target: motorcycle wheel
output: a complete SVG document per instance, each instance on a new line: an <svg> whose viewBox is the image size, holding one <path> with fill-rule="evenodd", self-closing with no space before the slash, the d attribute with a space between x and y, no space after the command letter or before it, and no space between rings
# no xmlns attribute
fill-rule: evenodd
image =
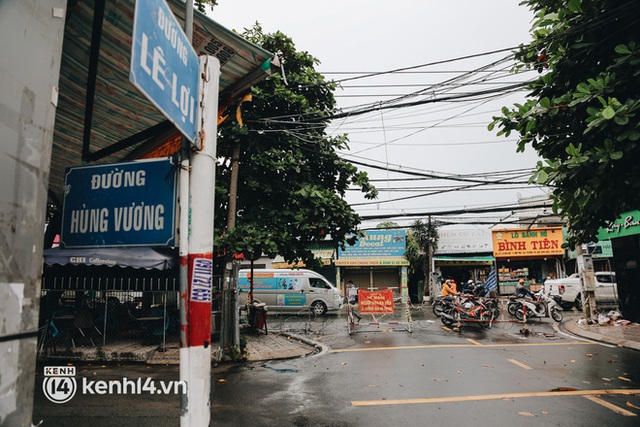
<svg viewBox="0 0 640 427"><path fill-rule="evenodd" d="M450 318L446 316L440 316L441 321L444 325L448 327L452 326L454 322L453 318L454 316L454 310L449 308L442 311L442 314L446 314L451 317L452 318Z"/></svg>
<svg viewBox="0 0 640 427"><path fill-rule="evenodd" d="M563 319L563 314L559 310L553 309L551 312L551 316L555 322L561 322Z"/></svg>
<svg viewBox="0 0 640 427"><path fill-rule="evenodd" d="M582 295L578 294L575 300L574 305L577 311L579 311L579 312L583 310L583 306L581 296Z"/></svg>
<svg viewBox="0 0 640 427"><path fill-rule="evenodd" d="M444 308L444 303L443 305L442 301L437 301L433 306L432 308L434 315L440 317L442 313Z"/></svg>
<svg viewBox="0 0 640 427"><path fill-rule="evenodd" d="M521 304L517 302L512 302L514 303L509 303L507 308L509 313L511 316L515 316L517 311Z"/></svg>
<svg viewBox="0 0 640 427"><path fill-rule="evenodd" d="M515 317L518 319L516 320L523 321L524 319L524 312L522 308L518 308L516 312L515 313Z"/></svg>

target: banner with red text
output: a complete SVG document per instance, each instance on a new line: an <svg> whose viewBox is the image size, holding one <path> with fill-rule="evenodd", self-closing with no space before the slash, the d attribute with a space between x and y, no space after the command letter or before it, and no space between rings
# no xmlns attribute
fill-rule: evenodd
<svg viewBox="0 0 640 427"><path fill-rule="evenodd" d="M537 228L492 230L493 246L493 254L496 259L506 258L547 256L564 255L564 250L562 247L564 241L562 227L535 227Z"/></svg>
<svg viewBox="0 0 640 427"><path fill-rule="evenodd" d="M360 314L371 314L390 313L394 313L393 291L391 289L380 291L369 291L362 289L358 289L358 306Z"/></svg>

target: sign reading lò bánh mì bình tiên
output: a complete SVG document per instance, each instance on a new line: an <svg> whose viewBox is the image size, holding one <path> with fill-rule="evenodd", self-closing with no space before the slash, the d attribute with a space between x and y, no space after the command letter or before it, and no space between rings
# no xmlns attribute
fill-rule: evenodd
<svg viewBox="0 0 640 427"><path fill-rule="evenodd" d="M564 240L562 227L544 227L539 228L492 230L493 252L495 258L510 258L540 256L550 256L561 255L565 252L562 246Z"/></svg>

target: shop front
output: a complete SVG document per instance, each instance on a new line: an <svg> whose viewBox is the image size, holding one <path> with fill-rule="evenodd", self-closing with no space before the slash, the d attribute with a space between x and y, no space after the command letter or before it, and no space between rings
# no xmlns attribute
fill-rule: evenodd
<svg viewBox="0 0 640 427"><path fill-rule="evenodd" d="M370 230L352 246L346 246L344 250L338 248L338 257L335 262L336 270L336 282L345 293L345 285L348 281L352 281L356 287L371 290L393 289L396 296L407 297L409 293L407 286L407 270L409 263L405 257L406 243L406 235L404 230Z"/></svg>
<svg viewBox="0 0 640 427"><path fill-rule="evenodd" d="M492 229L493 253L496 260L499 291L500 295L509 295L514 293L519 281L523 279L533 292L539 290L546 278L554 278L560 276L563 271L563 257L565 252L562 246L564 241L563 227L538 227L522 229Z"/></svg>
<svg viewBox="0 0 640 427"><path fill-rule="evenodd" d="M470 279L479 284L486 282L495 260L491 252L492 248L491 234L489 230L477 229L447 229L439 230L439 242L434 258L434 270L441 281L445 279L454 279L459 287L465 285Z"/></svg>
<svg viewBox="0 0 640 427"><path fill-rule="evenodd" d="M636 210L623 214L619 219L600 230L598 237L600 241L611 240L613 253L613 264L616 275L617 289L622 313L625 318L636 322L640 321L640 211Z"/></svg>

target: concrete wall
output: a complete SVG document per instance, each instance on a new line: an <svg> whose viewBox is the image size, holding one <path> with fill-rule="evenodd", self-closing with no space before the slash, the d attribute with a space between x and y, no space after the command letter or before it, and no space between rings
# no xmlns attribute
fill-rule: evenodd
<svg viewBox="0 0 640 427"><path fill-rule="evenodd" d="M42 265L42 247L51 149L57 99L57 89L63 40L66 0L1 0L0 5L0 119L0 362L0 426L30 426L33 401L40 276Z"/></svg>

